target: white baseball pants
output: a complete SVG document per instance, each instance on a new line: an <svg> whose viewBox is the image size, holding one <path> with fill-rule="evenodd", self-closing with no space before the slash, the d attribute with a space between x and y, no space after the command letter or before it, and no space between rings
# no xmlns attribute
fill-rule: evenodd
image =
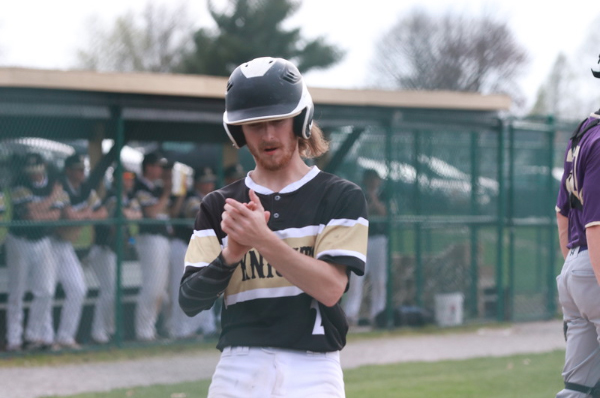
<svg viewBox="0 0 600 398"><path fill-rule="evenodd" d="M208 398L341 398L345 397L344 384L339 352L317 353L271 348L249 347L227 347L223 351L210 385Z"/></svg>
<svg viewBox="0 0 600 398"><path fill-rule="evenodd" d="M60 282L65 293L64 303L62 307L60 321L55 340L60 344L74 344L79 325L83 308L84 301L87 291L83 271L79 260L71 242L52 237L51 241L53 252L57 262L57 280Z"/></svg>
<svg viewBox="0 0 600 398"><path fill-rule="evenodd" d="M184 260L188 244L180 239L171 239L170 260L169 290L170 302L170 307L169 330L170 336L174 338L183 338L193 336L200 328L204 334L211 334L216 332L216 322L214 313L212 309L201 312L193 317L188 317L180 307L178 302L180 282L184 272Z"/></svg>
<svg viewBox="0 0 600 398"><path fill-rule="evenodd" d="M370 293L371 302L369 316L372 323L376 316L385 309L386 303L387 259L387 250L388 238L384 235L369 236L365 270L365 274L362 278L353 274L350 278L350 285L343 304L346 315L352 321L357 321L358 319L363 297L363 292L364 278L368 276L371 284Z"/></svg>
<svg viewBox="0 0 600 398"><path fill-rule="evenodd" d="M95 306L91 332L91 336L96 342L103 343L108 342L115 329L114 317L115 311L116 277L116 254L112 249L106 246L93 245L90 250L86 260L94 272L98 281L99 291Z"/></svg>
<svg viewBox="0 0 600 398"><path fill-rule="evenodd" d="M141 288L138 297L135 318L136 339L148 341L156 338L156 322L164 301L167 297L167 285L169 270L169 260L170 254L169 239L165 236L152 234L141 234L136 237L136 247L142 275L141 284Z"/></svg>
<svg viewBox="0 0 600 398"><path fill-rule="evenodd" d="M559 297L563 313L563 318L568 327L567 332L565 363L562 374L565 381L591 387L595 386L600 380L600 287L593 272L588 251L581 251L577 248L570 250L560 274L557 278ZM563 389L555 397L560 398L586 398L586 394L572 390Z"/></svg>
<svg viewBox="0 0 600 398"><path fill-rule="evenodd" d="M8 277L8 303L6 323L7 333L7 346L12 347L19 347L23 341L23 301L26 290L30 289L34 297L31 303L25 337L28 341L49 344L53 343L53 331L45 329L45 319L51 318L52 302L55 293L56 275L56 262L52 251L49 236L36 241L31 241L8 234L5 242Z"/></svg>

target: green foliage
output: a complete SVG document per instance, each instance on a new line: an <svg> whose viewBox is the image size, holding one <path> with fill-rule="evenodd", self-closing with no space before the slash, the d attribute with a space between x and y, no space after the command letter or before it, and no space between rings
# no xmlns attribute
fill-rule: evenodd
<svg viewBox="0 0 600 398"><path fill-rule="evenodd" d="M211 1L208 2L209 11L217 26L215 31L204 28L199 29L194 36L194 50L185 55L179 70L184 73L228 76L238 65L249 60L263 56L281 57L293 61L303 74L311 69L328 67L340 61L343 55L343 51L327 43L323 37L308 41L302 37L300 28L285 30L282 25L284 21L296 12L300 6L300 2L292 0L229 0L228 11L219 12Z"/></svg>

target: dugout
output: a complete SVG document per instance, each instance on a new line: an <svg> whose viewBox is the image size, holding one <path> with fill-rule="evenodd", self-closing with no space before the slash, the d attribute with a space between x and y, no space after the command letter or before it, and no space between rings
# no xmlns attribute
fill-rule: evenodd
<svg viewBox="0 0 600 398"><path fill-rule="evenodd" d="M413 229L422 226L423 217L436 216L438 224L450 216L498 216L498 201L504 154L498 155L498 138L506 127L500 116L510 108L512 100L508 96L445 92L415 92L331 89L309 87L315 106L315 119L331 142L331 152L316 162L321 169L337 173L358 183L364 168L374 168L387 176L398 200L390 200L390 206L396 206L395 223L390 219L373 221L387 223L391 231L400 225ZM11 155L24 147L48 152L59 168L66 152L74 151L88 155L91 169L104 161L110 163L125 145L132 145L142 151L159 148L172 160L176 160L195 168L207 165L213 166L221 177L225 166L239 162L251 165L249 153L233 149L222 127L226 78L203 76L136 73L125 74L7 68L0 68L0 160L4 170L1 183L7 187ZM423 243L430 240L433 223L427 231L396 236L398 246L389 253L390 262L401 264L406 260L402 251L408 239L412 242L411 254L414 264L397 269L411 274L412 286L403 292L413 291L412 304L426 305L428 295L424 280L427 271L419 270L419 264L427 255ZM130 305L124 312L132 311L138 275L134 269L123 266L121 298ZM89 329L89 311L95 297L94 282L90 280L86 311L80 329L82 342L86 342L85 331ZM472 293L474 317L480 315L478 276L467 285L458 287ZM0 308L5 311L7 279L3 260L0 265ZM389 285L388 300L393 304L407 303L407 299L394 293L401 286ZM476 154L473 148L488 145L492 155ZM460 146L460 158L453 160L456 151L444 149L448 144ZM9 211L2 222L3 230L11 223ZM0 341L4 338L4 317L0 322ZM464 261L477 262L472 251ZM448 248L429 248L438 255ZM106 140L110 140L113 151L106 152ZM121 330L125 341L131 333ZM128 329L126 315L122 329ZM122 219L105 222L124 223ZM495 225L489 217L485 222ZM85 241L79 249L85 251Z"/></svg>

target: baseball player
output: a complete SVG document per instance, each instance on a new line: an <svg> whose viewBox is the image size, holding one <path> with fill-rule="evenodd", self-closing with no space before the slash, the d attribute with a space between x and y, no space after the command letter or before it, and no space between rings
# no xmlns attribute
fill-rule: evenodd
<svg viewBox="0 0 600 398"><path fill-rule="evenodd" d="M387 258L387 248L388 242L385 225L381 223L374 224L370 223L365 274L371 279L369 322L375 326L377 315L384 311L386 302ZM363 188L367 203L369 216L376 216L383 217L388 213L385 203L385 195L382 190L382 180L376 170L366 169L363 175ZM344 304L344 308L350 324L357 325L359 320L359 313L362 302L364 278L351 278L348 292Z"/></svg>
<svg viewBox="0 0 600 398"><path fill-rule="evenodd" d="M135 322L136 338L141 341L151 341L156 339L156 323L158 315L167 296L167 290L170 254L169 227L165 224L141 224L136 239L136 248L141 268L142 276L141 287L138 298L135 316ZM134 197L140 204L144 219L169 220L170 196L173 182L170 178L164 179L165 174L163 168L168 165L168 160L155 152L145 154L142 164L142 174L136 181L134 189Z"/></svg>
<svg viewBox="0 0 600 398"><path fill-rule="evenodd" d="M96 275L99 286L99 295L95 307L90 336L94 342L100 344L108 343L115 330L114 316L115 310L116 264L115 241L116 230L115 225L95 224L95 239L86 260ZM137 201L132 196L135 178L135 174L129 170L122 173L122 212L125 218L131 220L142 219L141 209ZM109 218L116 218L117 194L114 189L107 193L103 203ZM125 226L124 231L129 230Z"/></svg>
<svg viewBox="0 0 600 398"><path fill-rule="evenodd" d="M46 226L24 226L10 225L5 243L8 274L8 303L6 323L8 351L17 351L23 348L39 349L50 348L54 340L53 329L47 327L47 321L52 315L52 301L54 296L56 280L56 260L52 253L50 237L51 228ZM30 153L25 155L20 173L16 175L11 186L10 195L13 208L12 217L13 221L55 221L60 218L62 209L69 203L68 197L63 190L56 173L49 172L46 162L40 154ZM27 289L33 293L25 336L23 336L23 299Z"/></svg>
<svg viewBox="0 0 600 398"><path fill-rule="evenodd" d="M321 131L313 122L313 103L299 70L286 59L265 57L252 60L236 68L229 79L226 93L225 130L236 147L247 146L257 164L247 177L207 195L202 202L185 260L186 266L180 289L180 306L190 316L211 308L218 296L224 294L221 322L222 329L217 347L222 353L209 389L209 397L345 397L339 351L345 346L348 323L339 302L347 286L350 273L363 275L368 233L365 197L357 185L307 165L303 158L317 157L328 150Z"/></svg>
<svg viewBox="0 0 600 398"><path fill-rule="evenodd" d="M80 345L76 341L76 336L87 290L82 267L73 246L81 234L82 226L63 226L57 228L51 238L53 253L58 263L57 268L57 279L61 284L65 294L65 299L61 311L60 321L55 340L54 349L79 349ZM99 220L107 217L107 213L94 189L84 186L85 178L85 160L81 155L75 154L70 156L65 160L64 167L63 190L69 194L70 204L65 207L64 218L70 220Z"/></svg>
<svg viewBox="0 0 600 398"><path fill-rule="evenodd" d="M562 308L565 325L566 349L565 362L562 374L566 386L555 397L562 398L600 397L600 110L593 113L580 124L571 138L567 148L564 165L564 173L562 178L556 206L560 245L565 261L563 268L557 279L559 298ZM595 77L600 79L600 72L592 71Z"/></svg>
<svg viewBox="0 0 600 398"><path fill-rule="evenodd" d="M184 270L185 256L188 244L193 233L193 226L176 225L171 243L171 252L169 286L171 310L170 327L170 336L178 339L192 337L201 329L204 336L210 336L216 334L216 320L212 310L204 311L192 318L188 317L180 307L178 301L180 280ZM195 218L199 210L203 198L215 189L217 177L211 169L207 167L195 173L193 189L188 192L182 204L172 216L178 218Z"/></svg>

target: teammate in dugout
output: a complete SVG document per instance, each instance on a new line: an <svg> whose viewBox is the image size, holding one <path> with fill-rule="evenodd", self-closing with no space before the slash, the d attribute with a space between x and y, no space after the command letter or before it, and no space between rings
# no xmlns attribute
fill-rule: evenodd
<svg viewBox="0 0 600 398"><path fill-rule="evenodd" d="M217 346L222 352L209 389L209 397L345 397L339 351L345 346L348 323L339 302L348 285L350 273L362 275L364 271L368 226L365 198L360 188L355 184L307 165L303 159L321 156L328 148L321 131L313 122L313 102L298 69L286 59L264 57L252 60L235 69L228 82L225 100L224 127L235 147L248 146L257 166L245 178L211 193L204 198L187 251L179 299L182 309L191 316L210 308L218 297L225 293L221 321L222 331Z"/></svg>
<svg viewBox="0 0 600 398"><path fill-rule="evenodd" d="M600 207L598 202L600 197L600 110L587 117L578 127L572 137L567 148L564 165L564 172L559 191L556 210L560 244L565 261L561 273L557 278L557 284L565 325L566 351L563 373L565 388L556 395L557 398L571 398L600 397ZM593 71L593 76L600 79L600 72Z"/></svg>
<svg viewBox="0 0 600 398"><path fill-rule="evenodd" d="M163 306L163 300L167 297L167 293L170 251L170 227L166 222L169 218L170 198L172 187L172 180L169 173L165 173L164 168L169 164L166 158L157 152L150 152L144 156L142 163L142 175L136 179L134 187L134 197L140 204L144 219L164 220L165 223L140 225L138 234L136 238L136 249L141 267L142 285L138 296L135 317L135 328L136 338L141 341L154 341L157 337L156 323Z"/></svg>
<svg viewBox="0 0 600 398"><path fill-rule="evenodd" d="M8 302L6 320L6 329L7 351L18 351L23 348L38 349L50 348L54 340L54 332L47 322L52 317L52 301L54 296L57 271L57 264L52 252L50 237L52 230L51 226L40 225L30 226L11 225L5 242L8 277ZM63 190L54 168L50 167L39 153L26 153L22 163L15 161L18 172L14 177L10 189L10 198L12 205L12 219L16 221L27 221L40 222L55 221L59 219L63 210L69 203L69 197ZM23 334L24 312L24 297L28 289L34 296L30 306L26 330Z"/></svg>
<svg viewBox="0 0 600 398"><path fill-rule="evenodd" d="M196 336L200 328L204 337L216 335L217 331L216 319L212 310L204 311L193 318L187 317L178 304L179 289L182 272L185 262L185 256L190 238L193 233L193 222L189 225L174 225L170 253L171 257L170 261L169 284L170 305L169 336L178 339L183 339ZM206 195L215 189L217 178L211 168L207 167L200 170L195 171L193 187L183 196L173 200L174 205L171 209L171 218L193 219L199 211L201 202Z"/></svg>

